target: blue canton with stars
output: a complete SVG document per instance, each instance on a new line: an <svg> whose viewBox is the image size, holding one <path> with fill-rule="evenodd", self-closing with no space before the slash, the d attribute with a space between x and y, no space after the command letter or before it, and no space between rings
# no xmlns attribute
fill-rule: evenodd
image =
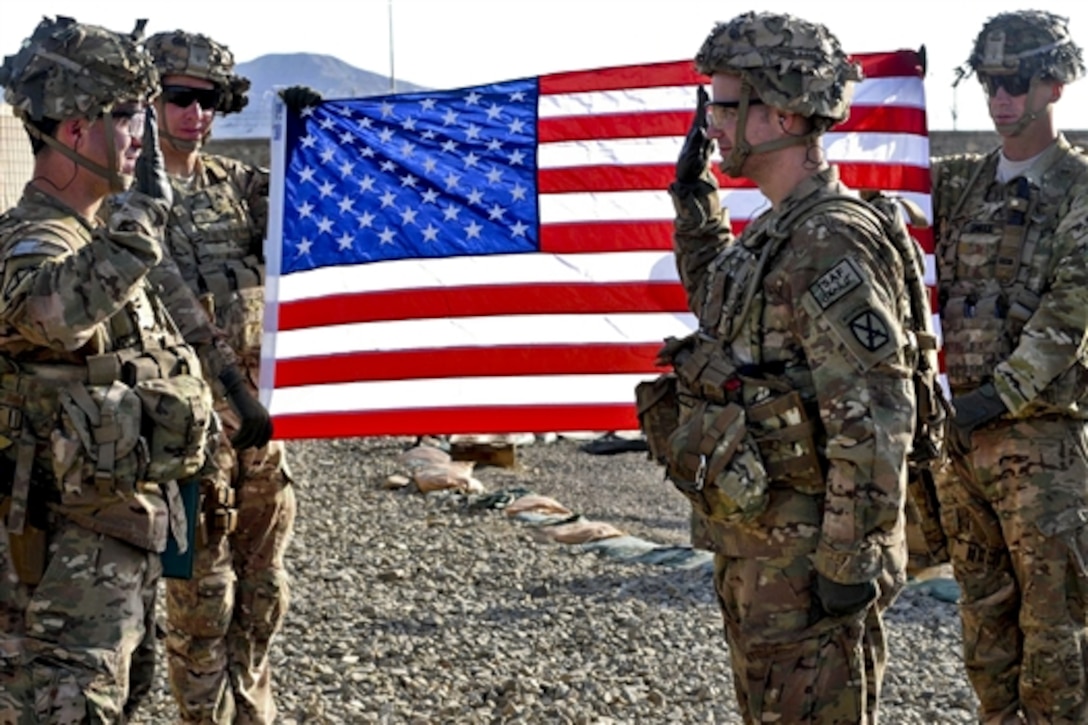
<svg viewBox="0 0 1088 725"><path fill-rule="evenodd" d="M536 173L536 134L537 84L533 78L457 90L421 92L353 100L326 101L289 120L284 205L282 274L320 267L410 258L537 252L539 239Z"/></svg>

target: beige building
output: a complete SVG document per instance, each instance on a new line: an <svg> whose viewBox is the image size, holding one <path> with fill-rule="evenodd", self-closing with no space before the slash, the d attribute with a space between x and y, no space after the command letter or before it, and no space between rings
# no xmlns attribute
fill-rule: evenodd
<svg viewBox="0 0 1088 725"><path fill-rule="evenodd" d="M21 195L24 185L30 180L33 169L33 159L28 138L21 122L13 115L11 107L7 104L0 102L0 211L8 209L16 203Z"/></svg>

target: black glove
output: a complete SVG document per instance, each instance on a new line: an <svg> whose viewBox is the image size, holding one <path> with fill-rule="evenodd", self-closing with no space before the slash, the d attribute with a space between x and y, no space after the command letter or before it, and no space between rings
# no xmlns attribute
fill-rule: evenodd
<svg viewBox="0 0 1088 725"><path fill-rule="evenodd" d="M315 106L323 100L321 94L308 86L300 85L295 85L279 91L279 95L285 104L292 112L297 113L302 109L306 107Z"/></svg>
<svg viewBox="0 0 1088 725"><path fill-rule="evenodd" d="M697 108L676 165L676 180L682 184L693 184L698 181L705 171L709 162L713 143L707 136L706 108L709 98L703 87L699 86L697 90Z"/></svg>
<svg viewBox="0 0 1088 725"><path fill-rule="evenodd" d="M877 597L877 589L873 580L856 584L840 584L817 573L816 578L816 594L822 608L828 615L835 617L841 617L853 615L866 609Z"/></svg>
<svg viewBox="0 0 1088 725"><path fill-rule="evenodd" d="M160 199L170 206L173 200L173 190L165 168L164 158L160 146L155 106L147 106L141 152L136 162L134 190L154 199Z"/></svg>
<svg viewBox="0 0 1088 725"><path fill-rule="evenodd" d="M971 451L971 433L979 427L1009 412L992 383L986 383L971 392L953 399L954 416L951 420L948 437L950 446L963 457Z"/></svg>
<svg viewBox="0 0 1088 725"><path fill-rule="evenodd" d="M267 410L250 392L240 370L234 366L226 366L219 375L219 380L224 386L229 403L241 419L241 425L230 441L236 449L261 448L272 438L273 429L272 422Z"/></svg>

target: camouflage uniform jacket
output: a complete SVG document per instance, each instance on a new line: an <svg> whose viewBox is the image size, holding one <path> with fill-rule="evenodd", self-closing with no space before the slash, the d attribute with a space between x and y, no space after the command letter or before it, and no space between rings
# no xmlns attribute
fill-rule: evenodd
<svg viewBox="0 0 1088 725"><path fill-rule="evenodd" d="M1003 184L995 180L999 154L947 156L933 161L935 227L937 231L938 285L949 384L955 393L963 393L991 379L1013 417L1055 414L1088 419L1088 259L1088 159L1075 151L1061 135L1023 175Z"/></svg>
<svg viewBox="0 0 1088 725"><path fill-rule="evenodd" d="M229 158L201 153L194 177L190 180L173 179L174 201L167 227L167 252L192 290L214 313L215 323L225 332L227 343L248 363L257 363L262 333L264 268L263 242L267 223L269 175L267 171Z"/></svg>
<svg viewBox="0 0 1088 725"><path fill-rule="evenodd" d="M93 226L52 197L28 185L19 204L0 218L0 360L4 375L5 403L22 407L22 424L38 443L35 449L35 469L51 472L54 457L49 444L58 415L58 395L73 375L87 375L89 359L120 351L132 351L133 355L152 350L172 350L187 357L195 375L201 374L192 350L188 348L146 280L149 270L160 261L161 251L156 229L165 220L165 208L121 204L110 218L109 224ZM19 431L8 430L5 437L18 436ZM14 455L9 447L4 456Z"/></svg>
<svg viewBox="0 0 1088 725"><path fill-rule="evenodd" d="M768 508L751 522L710 525L714 548L726 556L779 556L811 552L817 570L843 584L875 579L883 573L900 580L906 557L903 514L907 454L914 426L913 355L905 321L909 318L902 260L879 226L851 205L831 202L791 220L790 215L823 196L848 193L832 167L802 182L780 206L754 219L738 239L732 239L727 213L720 210L715 183L702 182L695 188L672 187L677 216L674 241L677 266L702 333L717 339L737 368L782 381L799 393L815 423L815 445L826 474L818 490L800 492L772 480ZM756 279L750 304L728 308L729 300L743 300L729 288L747 277ZM744 384L742 402L748 406L752 386ZM760 257L765 256L764 274L754 271Z"/></svg>

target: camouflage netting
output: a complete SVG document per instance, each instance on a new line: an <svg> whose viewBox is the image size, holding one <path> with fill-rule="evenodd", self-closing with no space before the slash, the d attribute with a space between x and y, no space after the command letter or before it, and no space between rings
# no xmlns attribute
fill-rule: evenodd
<svg viewBox="0 0 1088 725"><path fill-rule="evenodd" d="M176 30L156 34L145 40L145 47L152 56L156 66L163 77L172 75L187 76L206 80L215 84L222 94L220 102L215 110L224 114L239 112L247 105L250 80L234 73L235 59L229 48L203 35Z"/></svg>
<svg viewBox="0 0 1088 725"><path fill-rule="evenodd" d="M60 119L79 117L96 118L122 100L148 99L158 91L158 75L149 56L138 48L135 38L96 26L78 23L72 18L60 16L55 19L44 18L16 54L7 56L0 70L0 82L6 90L5 98L20 118L38 120L45 118Z"/></svg>
<svg viewBox="0 0 1088 725"><path fill-rule="evenodd" d="M696 69L703 74L725 73L736 74L749 83L764 102L783 110L824 121L824 128L847 118L854 82L861 79L861 67L848 59L835 36L824 26L786 14L747 12L714 28L695 57Z"/></svg>
<svg viewBox="0 0 1088 725"><path fill-rule="evenodd" d="M1066 18L1043 11L1021 11L998 14L986 23L975 41L972 53L966 64L970 70L962 70L963 75L973 71L982 76L1010 75L1017 74L1025 78L1039 77L1067 83L1082 77L1085 71L1081 48L1076 45L1069 33Z"/></svg>

